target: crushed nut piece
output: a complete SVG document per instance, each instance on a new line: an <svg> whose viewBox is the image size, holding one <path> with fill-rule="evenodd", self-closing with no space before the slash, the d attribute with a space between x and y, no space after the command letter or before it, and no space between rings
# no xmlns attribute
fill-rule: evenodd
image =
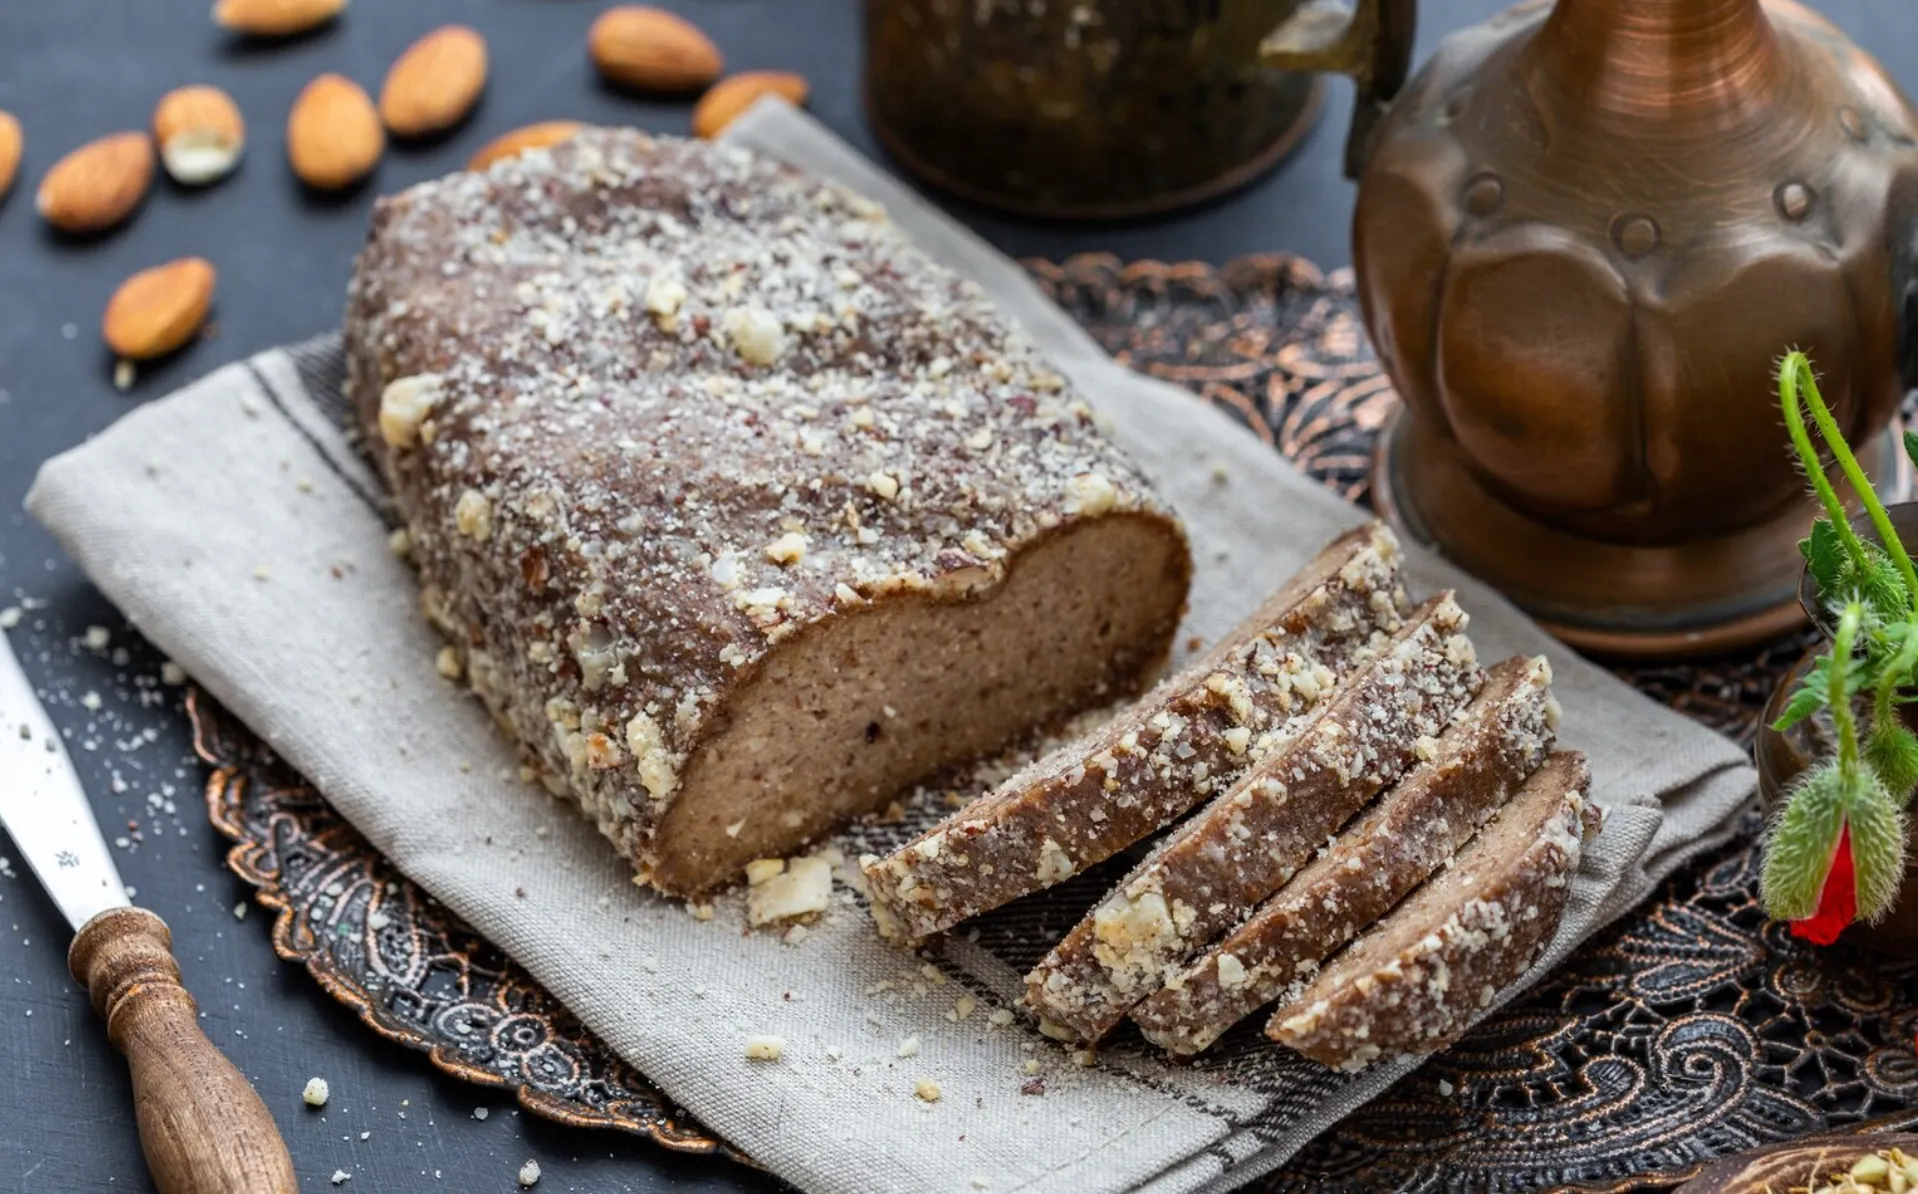
<svg viewBox="0 0 1918 1194"><path fill-rule="evenodd" d="M765 547L764 554L769 561L784 565L796 563L803 559L806 554L808 543L806 536L798 532L789 532L774 540Z"/></svg>
<svg viewBox="0 0 1918 1194"><path fill-rule="evenodd" d="M747 1037L745 1044L745 1057L751 1060L766 1061L777 1061L782 1057L785 1041L781 1037L769 1035L756 1035Z"/></svg>
<svg viewBox="0 0 1918 1194"><path fill-rule="evenodd" d="M816 857L791 859L782 870L753 885L749 893L749 920L755 927L775 922L795 919L823 912L829 904L832 885L831 867L824 859Z"/></svg>
<svg viewBox="0 0 1918 1194"><path fill-rule="evenodd" d="M756 859L749 862L745 869L746 878L749 886L757 886L784 872L787 866L785 859Z"/></svg>
<svg viewBox="0 0 1918 1194"><path fill-rule="evenodd" d="M316 1108L324 1106L328 1100L330 1092L329 1085L325 1079L318 1077L312 1077L306 1083L302 1093L303 1101L308 1105Z"/></svg>
<svg viewBox="0 0 1918 1194"><path fill-rule="evenodd" d="M455 522L460 533L476 540L484 541L490 538L492 530L492 510L490 501L476 489L468 488L462 492L454 507Z"/></svg>
<svg viewBox="0 0 1918 1194"><path fill-rule="evenodd" d="M442 393L442 378L435 374L423 374L396 379L387 384L381 394L378 419L381 435L389 447L401 450L412 448L418 443L420 425L439 401Z"/></svg>

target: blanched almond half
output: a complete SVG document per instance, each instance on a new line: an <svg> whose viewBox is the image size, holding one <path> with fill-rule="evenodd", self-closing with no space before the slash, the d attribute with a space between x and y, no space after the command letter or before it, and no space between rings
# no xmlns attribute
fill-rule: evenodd
<svg viewBox="0 0 1918 1194"><path fill-rule="evenodd" d="M486 143L468 160L467 169L474 171L484 170L496 162L517 156L531 149L551 147L570 138L584 127L581 122L568 120L554 120L524 126L504 134Z"/></svg>
<svg viewBox="0 0 1918 1194"><path fill-rule="evenodd" d="M391 67L380 92L379 111L388 129L399 137L419 137L449 129L466 116L480 96L488 75L487 45L481 35L466 26L448 25L426 35L409 47Z"/></svg>
<svg viewBox="0 0 1918 1194"><path fill-rule="evenodd" d="M317 27L338 15L346 7L347 0L216 0L212 12L214 23L230 30L255 36L278 37L295 35Z"/></svg>
<svg viewBox="0 0 1918 1194"><path fill-rule="evenodd" d="M137 273L121 284L108 303L102 322L102 334L109 347L124 360L146 360L163 356L180 348L200 329L209 310L216 283L216 272L209 262L197 257L180 259Z"/></svg>
<svg viewBox="0 0 1918 1194"><path fill-rule="evenodd" d="M237 164L244 145L244 121L236 104L222 89L207 85L194 85L170 91L158 102L153 117L153 132L164 168L174 180L186 185L204 185L227 175Z"/></svg>
<svg viewBox="0 0 1918 1194"><path fill-rule="evenodd" d="M670 11L646 5L620 5L604 11L590 27L588 41L589 55L603 76L614 83L644 91L672 93L699 91L719 77L724 61L716 45L692 23Z"/></svg>
<svg viewBox="0 0 1918 1194"><path fill-rule="evenodd" d="M386 141L380 118L366 92L350 79L329 72L316 78L298 95L288 118L287 145L290 164L298 177L309 185L322 190L342 189L367 177L377 165Z"/></svg>
<svg viewBox="0 0 1918 1194"><path fill-rule="evenodd" d="M725 127L765 95L778 95L796 106L803 106L809 94L809 86L803 77L789 72L754 71L728 76L706 93L696 106L692 116L692 129L696 136L707 139L717 138Z"/></svg>
<svg viewBox="0 0 1918 1194"><path fill-rule="evenodd" d="M149 187L153 171L153 151L146 133L130 131L108 135L78 148L56 162L41 181L35 204L43 219L69 233L97 233L121 223L135 210Z"/></svg>
<svg viewBox="0 0 1918 1194"><path fill-rule="evenodd" d="M23 152L23 134L17 119L5 111L0 111L0 199L4 199L16 176Z"/></svg>

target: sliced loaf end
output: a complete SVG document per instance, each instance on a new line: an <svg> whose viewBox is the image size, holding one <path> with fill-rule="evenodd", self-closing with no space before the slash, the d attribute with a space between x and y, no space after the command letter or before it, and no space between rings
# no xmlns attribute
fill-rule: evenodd
<svg viewBox="0 0 1918 1194"><path fill-rule="evenodd" d="M1032 728L1136 689L1166 658L1184 608L1191 562L1179 527L1163 516L1141 513L1080 520L1040 540L1011 559L1005 581L987 593L902 594L811 626L773 651L723 712L727 725L687 762L680 789L647 848L653 885L671 894L693 894L733 881L753 858L780 857L886 803L907 785L946 765L1004 746Z"/></svg>

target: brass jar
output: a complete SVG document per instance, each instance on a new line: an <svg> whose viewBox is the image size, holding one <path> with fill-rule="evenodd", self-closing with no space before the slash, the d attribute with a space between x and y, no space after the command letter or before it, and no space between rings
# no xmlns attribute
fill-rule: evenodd
<svg viewBox="0 0 1918 1194"><path fill-rule="evenodd" d="M916 176L966 199L1016 213L1053 217L1114 218L1164 211L1230 191L1275 165L1295 147L1316 114L1321 86L1315 77L1272 69L1260 62L1259 41L1297 8L1300 0L866 0L865 99L870 122L886 151Z"/></svg>
<svg viewBox="0 0 1918 1194"><path fill-rule="evenodd" d="M1762 640L1798 622L1796 544L1814 516L1777 413L1773 363L1788 346L1808 350L1845 432L1888 502L1909 492L1908 470L1887 431L1910 378L1907 318L1918 210L1918 116L1879 66L1821 18L1790 0L1560 0L1522 5L1446 39L1358 144L1354 257L1366 323L1406 407L1382 439L1374 480L1380 505L1398 527L1488 580L1572 643L1602 653L1655 657L1718 650ZM1350 68L1379 29L1376 0L1362 0L1357 20L1335 29L1288 26L1268 43L1268 60L1291 69Z"/></svg>

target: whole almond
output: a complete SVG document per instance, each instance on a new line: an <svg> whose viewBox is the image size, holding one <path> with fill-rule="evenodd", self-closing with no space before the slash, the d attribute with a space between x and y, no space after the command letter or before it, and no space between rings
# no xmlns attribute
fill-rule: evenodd
<svg viewBox="0 0 1918 1194"><path fill-rule="evenodd" d="M493 139L480 148L468 161L467 169L473 171L485 170L496 162L511 158L532 149L551 147L570 138L584 127L581 122L568 120L553 120L520 127Z"/></svg>
<svg viewBox="0 0 1918 1194"><path fill-rule="evenodd" d="M638 90L663 93L684 93L704 89L721 75L724 60L715 44L696 26L672 12L646 5L621 5L606 10L592 23L588 38L589 53L598 70L609 81Z"/></svg>
<svg viewBox="0 0 1918 1194"><path fill-rule="evenodd" d="M233 31L254 36L271 37L292 36L320 26L336 17L346 6L347 0L216 0L212 12L214 23Z"/></svg>
<svg viewBox="0 0 1918 1194"><path fill-rule="evenodd" d="M161 97L153 116L153 133L164 168L175 181L187 185L205 185L230 173L237 164L244 145L244 120L235 102L223 90L206 84L178 88Z"/></svg>
<svg viewBox="0 0 1918 1194"><path fill-rule="evenodd" d="M809 86L803 77L789 72L755 71L729 76L717 84L700 99L692 115L692 129L697 137L714 139L735 119L765 95L777 95L796 106L803 106L809 94Z"/></svg>
<svg viewBox="0 0 1918 1194"><path fill-rule="evenodd" d="M7 112L0 110L0 199L4 199L16 176L23 152L23 135L18 120Z"/></svg>
<svg viewBox="0 0 1918 1194"><path fill-rule="evenodd" d="M183 346L201 327L208 312L216 285L216 272L208 261L197 257L180 259L137 273L121 284L109 301L102 322L102 335L111 349L124 360L146 360L163 356Z"/></svg>
<svg viewBox="0 0 1918 1194"><path fill-rule="evenodd" d="M487 45L479 33L465 26L449 25L432 31L411 45L391 66L382 88L378 109L388 129L398 137L420 137L449 129L466 116L478 99L488 77Z"/></svg>
<svg viewBox="0 0 1918 1194"><path fill-rule="evenodd" d="M97 233L120 223L134 211L150 186L153 170L153 151L146 133L130 131L105 136L78 148L56 162L42 180L36 198L36 209L51 225L71 233Z"/></svg>
<svg viewBox="0 0 1918 1194"><path fill-rule="evenodd" d="M384 149L385 137L379 116L365 90L339 74L326 73L311 81L296 99L288 118L287 145L289 160L296 175L312 187L325 190L341 189L365 178L374 170Z"/></svg>

